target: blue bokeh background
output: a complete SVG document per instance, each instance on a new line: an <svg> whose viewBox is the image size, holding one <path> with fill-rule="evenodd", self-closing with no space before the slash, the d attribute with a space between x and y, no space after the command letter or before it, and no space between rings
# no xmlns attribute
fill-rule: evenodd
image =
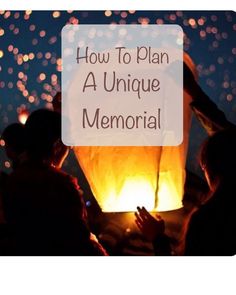
<svg viewBox="0 0 236 295"><path fill-rule="evenodd" d="M229 120L236 123L236 13L231 11L197 11L103 11L0 11L0 135L8 124L18 121L18 117L22 110L31 111L38 108L51 106L52 97L60 90L61 64L61 29L66 23L79 24L104 24L115 23L126 24L137 23L144 24L148 23L153 24L178 24L182 27L185 34L184 50L190 54L196 65L199 75L199 82L202 88L225 113ZM195 118L193 118L187 164L187 168L191 171L200 175L201 173L197 163L197 153L202 142L206 136L205 132ZM72 153L65 164L65 169L76 176L78 172L78 167ZM11 167L4 153L4 149L0 146L0 170L10 171Z"/></svg>

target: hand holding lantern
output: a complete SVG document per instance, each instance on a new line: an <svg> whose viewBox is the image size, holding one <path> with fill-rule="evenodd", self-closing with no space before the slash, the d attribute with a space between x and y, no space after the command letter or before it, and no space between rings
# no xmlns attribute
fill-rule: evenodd
<svg viewBox="0 0 236 295"><path fill-rule="evenodd" d="M154 218L143 206L142 208L138 207L137 208L138 212L135 212L136 221L135 219L135 221L138 227L143 234L148 240L152 242L159 236L163 235L165 230L165 223L163 219L162 219L160 215L156 214L156 218Z"/></svg>

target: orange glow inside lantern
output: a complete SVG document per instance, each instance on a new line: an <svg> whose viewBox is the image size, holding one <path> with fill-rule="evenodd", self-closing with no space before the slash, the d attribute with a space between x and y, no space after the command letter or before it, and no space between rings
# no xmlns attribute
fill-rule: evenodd
<svg viewBox="0 0 236 295"><path fill-rule="evenodd" d="M178 209L182 207L182 200L184 192L185 174L185 167L191 118L191 114L189 104L192 98L186 93L184 93L184 123L183 142L180 146L150 147L146 146L113 147L92 146L75 147L74 149L76 156L94 194L103 212L127 212L136 211L137 206L145 206L148 211L166 211ZM195 68L193 63L188 55L184 55L184 59L195 75Z"/></svg>
<svg viewBox="0 0 236 295"><path fill-rule="evenodd" d="M183 144L179 147L89 147L79 147L75 148L75 152L82 168L87 178L93 192L103 212L125 212L136 211L136 206L144 206L150 211L164 211L177 209L182 207L182 200L185 177L185 171L182 164Z"/></svg>

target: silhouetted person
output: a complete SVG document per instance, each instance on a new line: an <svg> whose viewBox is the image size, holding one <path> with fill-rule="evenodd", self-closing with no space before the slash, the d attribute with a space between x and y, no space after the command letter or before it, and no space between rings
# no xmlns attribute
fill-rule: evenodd
<svg viewBox="0 0 236 295"><path fill-rule="evenodd" d="M24 159L25 146L24 143L24 126L19 123L13 123L5 128L1 136L1 139L4 140L4 146L7 157L11 160L11 166L13 171L18 167ZM8 210L8 204L6 196L7 185L9 174L5 173L4 171L0 171L0 255L6 254L6 250L9 244L9 238L13 235L12 229L6 221L6 217Z"/></svg>
<svg viewBox="0 0 236 295"><path fill-rule="evenodd" d="M236 255L236 223L235 219L236 203L235 169L236 165L236 131L232 129L216 132L213 136L208 138L203 147L201 155L201 166L204 171L211 192L208 198L202 206L196 211L192 215L189 222L186 236L185 249L185 255ZM136 222L139 228L148 239L153 242L155 250L157 255L171 255L170 238L165 235L165 221L159 216L155 218L148 213L145 208L138 208L138 213L136 213Z"/></svg>
<svg viewBox="0 0 236 295"><path fill-rule="evenodd" d="M229 129L227 130L218 132L213 136L207 139L203 147L201 155L201 165L210 188L211 193L206 201L199 210L194 213L191 218L188 229L186 239L185 255L236 255L236 238L235 234L236 230L235 212L236 208L236 188L235 184L236 150L236 130Z"/></svg>
<svg viewBox="0 0 236 295"><path fill-rule="evenodd" d="M236 192L235 179L236 157L236 129L235 125L228 121L224 115L202 90L195 80L189 68L185 64L184 73L184 88L193 98L191 106L197 117L207 132L210 136L206 141L203 146L201 154L201 165L210 189L210 193L204 204L191 216L188 226L185 242L185 255L236 255L236 239L235 235L236 229L236 223L234 215L236 208ZM155 251L157 255L171 255L171 250L170 239L165 233L165 222L158 214L156 219L143 207L139 208L136 214L136 222L139 228L148 239L153 242Z"/></svg>
<svg viewBox="0 0 236 295"><path fill-rule="evenodd" d="M12 169L15 169L17 166L21 161L22 154L25 152L25 134L24 125L23 125L19 123L13 123L6 127L4 131L3 130L2 139L4 140L5 144L5 148L6 154L8 157L12 162Z"/></svg>
<svg viewBox="0 0 236 295"><path fill-rule="evenodd" d="M25 125L26 137L26 147L28 160L13 172L9 179L8 188L8 196L10 203L10 211L8 217L8 222L16 228L16 233L14 243L13 254L20 255L105 255L105 251L99 243L91 239L91 235L86 222L86 211L78 184L75 178L61 171L60 168L68 152L68 148L61 141L61 117L58 113L47 110L39 110L32 113L29 117Z"/></svg>
<svg viewBox="0 0 236 295"><path fill-rule="evenodd" d="M92 228L96 231L98 231L100 226L101 221L104 217L104 216L98 203L92 192L88 182L86 178L78 160L78 158L77 160L77 173L78 177L83 185L83 189L87 198L88 198L90 204L87 208L88 214L88 221L91 227ZM52 102L53 106L53 110L58 113L61 114L62 110L62 94L61 92L57 92L57 93L54 97ZM77 157L76 153L76 149L72 148L74 154L76 158L77 158Z"/></svg>
<svg viewBox="0 0 236 295"><path fill-rule="evenodd" d="M13 123L6 127L3 132L1 138L4 142L4 146L7 157L11 160L12 166L11 164L12 170L16 169L16 167L20 165L20 164L23 160L24 156L23 155L25 151L24 131L24 127L22 124L18 123ZM4 196L5 194L4 193L6 189L7 180L9 175L1 170L0 175L0 224L5 222L5 216L4 218L5 213L4 213L6 205Z"/></svg>

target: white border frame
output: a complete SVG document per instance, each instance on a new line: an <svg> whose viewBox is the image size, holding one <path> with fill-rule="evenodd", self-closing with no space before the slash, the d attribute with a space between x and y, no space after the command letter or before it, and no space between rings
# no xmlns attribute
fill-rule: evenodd
<svg viewBox="0 0 236 295"><path fill-rule="evenodd" d="M69 294L105 294L130 294L135 295L158 294L163 295L168 294L189 294L193 295L208 294L223 294L236 295L235 276L235 257L194 257L123 257L92 258L64 257L0 257L0 285L1 293L5 295L12 294L36 295L40 294ZM158 1L148 0L103 0L92 0L88 1L80 0L35 1L23 0L1 0L0 9L11 10L66 10L70 9L81 10L126 10L130 9L143 10L235 10L236 1L207 1L203 0L193 1L180 1L173 3L173 0Z"/></svg>

